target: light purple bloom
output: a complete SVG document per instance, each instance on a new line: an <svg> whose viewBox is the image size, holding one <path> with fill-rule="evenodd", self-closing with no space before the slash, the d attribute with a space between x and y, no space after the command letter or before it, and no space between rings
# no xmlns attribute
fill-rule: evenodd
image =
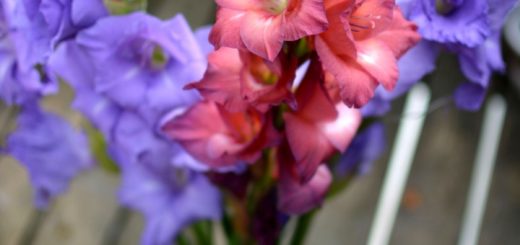
<svg viewBox="0 0 520 245"><path fill-rule="evenodd" d="M356 135L356 136L345 153L341 157L339 163L335 167L334 174L339 177L343 177L349 174L352 174L356 172L362 174L366 174L371 168L374 162L383 154L386 149L386 141L385 128L382 123L374 123Z"/></svg>
<svg viewBox="0 0 520 245"><path fill-rule="evenodd" d="M171 244L176 235L184 228L192 222L202 219L219 219L221 214L220 192L202 175L186 168L181 168L171 165L165 158L162 163L155 162L151 164L141 163L129 164L122 167L122 184L119 195L122 204L140 211L146 218L145 230L142 239L142 244L149 245Z"/></svg>
<svg viewBox="0 0 520 245"><path fill-rule="evenodd" d="M35 64L45 64L47 59L61 40L73 37L80 30L94 24L96 20L109 14L101 0L2 0L11 37L16 48L17 58L20 64L20 70L25 71L32 69Z"/></svg>
<svg viewBox="0 0 520 245"><path fill-rule="evenodd" d="M470 47L475 47L481 44L489 35L491 31L490 29L488 16L489 6L488 0L419 0L409 3L413 5L409 7L410 12L408 17L420 27L419 30L424 39L438 42L446 44L461 44Z"/></svg>
<svg viewBox="0 0 520 245"><path fill-rule="evenodd" d="M70 181L81 172L91 167L93 163L90 153L88 141L85 135L75 129L66 121L56 115L42 111L35 105L26 105L19 115L17 128L8 138L7 152L21 162L28 170L35 195L35 205L39 208L45 208L51 199L63 193L67 188Z"/></svg>
<svg viewBox="0 0 520 245"><path fill-rule="evenodd" d="M120 106L139 111L148 121L155 121L171 109L193 103L200 98L195 91L186 91L182 88L187 84L201 78L206 67L206 61L185 18L179 15L166 22L140 12L129 15L104 18L92 27L79 34L76 40L78 45L87 52L89 56L94 61L94 71L96 75L92 81L92 86L96 92L102 94Z"/></svg>
<svg viewBox="0 0 520 245"><path fill-rule="evenodd" d="M123 181L120 191L120 200L122 204L143 213L146 219L146 225L142 244L169 244L179 231L188 224L199 219L217 219L221 214L220 194L203 175L197 173L189 168L202 165L189 156L177 143L166 140L157 130L163 117L170 116L188 107L200 98L197 93L182 89L186 84L201 78L206 66L205 57L185 19L180 15L169 20L163 21L143 13L135 13L130 15L109 17L100 20L93 26L79 33L75 40L62 44L50 60L50 66L77 91L74 106L92 121L103 133L108 143L110 151L121 168Z"/></svg>
<svg viewBox="0 0 520 245"><path fill-rule="evenodd" d="M397 2L407 17L419 26L419 31L423 37L422 41L402 58L399 63L400 73L400 79L394 92L376 91L376 97L362 110L365 116L382 115L390 109L390 101L407 91L410 87L422 77L434 70L436 59L441 48L458 55L460 67L467 80L462 82L454 94L454 101L460 109L475 110L479 109L484 99L493 72L502 72L505 68L501 53L500 40L500 31L507 15L517 1L513 0L398 0Z"/></svg>

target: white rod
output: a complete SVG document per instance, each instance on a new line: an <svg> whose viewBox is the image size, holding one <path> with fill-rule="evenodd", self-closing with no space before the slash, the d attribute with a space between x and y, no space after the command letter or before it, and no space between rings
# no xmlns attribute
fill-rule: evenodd
<svg viewBox="0 0 520 245"><path fill-rule="evenodd" d="M477 244L479 236L482 220L485 213L486 203L495 163L500 139L506 114L507 105L503 97L499 95L494 95L490 100L487 105L477 153L474 167L472 175L471 183L465 210L461 233L459 239L458 245L472 245Z"/></svg>
<svg viewBox="0 0 520 245"><path fill-rule="evenodd" d="M367 244L372 245L384 245L388 244L392 230L402 197L403 192L410 170L424 122L427 112L431 96L429 88L425 84L419 83L413 88L409 94L405 105L403 117L399 127L383 185Z"/></svg>

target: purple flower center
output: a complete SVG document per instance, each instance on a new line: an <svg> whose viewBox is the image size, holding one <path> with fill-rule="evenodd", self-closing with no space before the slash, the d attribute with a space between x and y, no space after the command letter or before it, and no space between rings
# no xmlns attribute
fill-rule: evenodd
<svg viewBox="0 0 520 245"><path fill-rule="evenodd" d="M164 69L169 63L170 59L170 55L158 44L152 41L140 37L130 40L121 46L119 54L124 59L139 63L142 68L152 71L160 71Z"/></svg>
<svg viewBox="0 0 520 245"><path fill-rule="evenodd" d="M453 13L456 9L464 3L464 0L435 0L435 5L437 13L438 13L442 15L449 15Z"/></svg>

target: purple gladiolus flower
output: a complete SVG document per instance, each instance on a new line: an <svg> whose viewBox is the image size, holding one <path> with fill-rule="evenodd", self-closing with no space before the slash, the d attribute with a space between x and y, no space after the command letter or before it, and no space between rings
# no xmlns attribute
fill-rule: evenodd
<svg viewBox="0 0 520 245"><path fill-rule="evenodd" d="M163 117L174 116L178 111L182 111L200 98L196 92L183 90L186 84L201 78L206 66L205 56L185 19L180 15L165 22L140 12L128 15L109 17L100 20L93 26L79 33L74 40L63 43L49 61L50 67L68 82L77 91L74 106L90 119L106 138L111 152L121 169L123 182L120 191L120 200L122 204L142 212L147 220L142 244L169 244L179 231L188 224L199 219L215 219L220 216L221 210L219 193L204 176L194 171L200 164L183 150L179 145L164 138L157 130Z"/></svg>
<svg viewBox="0 0 520 245"><path fill-rule="evenodd" d="M490 29L488 16L489 6L488 0L417 0L412 3L409 14L409 18L420 26L419 31L423 38L445 44L461 44L470 47L475 47L481 44L489 35L491 31Z"/></svg>
<svg viewBox="0 0 520 245"><path fill-rule="evenodd" d="M17 128L8 138L7 152L21 162L28 170L32 184L35 190L35 205L39 208L46 208L51 199L63 193L67 188L70 181L81 172L92 166L93 162L90 154L88 141L84 134L74 129L68 122L53 114L46 112L40 110L35 104L24 106L18 118L18 124Z"/></svg>
<svg viewBox="0 0 520 245"><path fill-rule="evenodd" d="M356 136L347 150L342 156L334 171L335 175L342 177L351 174L355 171L361 174L366 174L371 168L373 164L384 152L386 148L386 141L385 128L382 123L375 123L362 131Z"/></svg>
<svg viewBox="0 0 520 245"><path fill-rule="evenodd" d="M91 60L95 61L93 71L97 76L91 81L94 90L120 106L138 111L149 121L155 121L171 109L193 103L200 98L195 91L186 91L182 88L188 83L201 78L206 66L206 61L186 21L181 15L164 22L154 17L141 13L135 13L130 15L104 18L91 28L80 33L76 40L78 45L87 52Z"/></svg>
<svg viewBox="0 0 520 245"><path fill-rule="evenodd" d="M101 0L2 0L8 25L11 33L10 34L17 50L17 58L23 71L31 69L37 64L45 64L47 59L51 54L60 41L72 37L80 30L94 24L96 20L108 14L108 12Z"/></svg>
<svg viewBox="0 0 520 245"><path fill-rule="evenodd" d="M150 245L171 244L176 235L190 223L200 219L219 219L221 214L221 206L220 195L217 189L202 175L186 168L180 168L171 164L166 160L161 163L155 162L151 164L142 163L125 165L122 169L122 184L119 194L121 203L139 211L146 217L146 225L141 244Z"/></svg>
<svg viewBox="0 0 520 245"><path fill-rule="evenodd" d="M461 70L467 79L459 87L454 94L454 100L459 108L469 110L475 110L479 109L483 101L493 72L503 72L505 66L501 55L500 38L501 28L509 11L513 8L517 0L398 0L397 2L407 17L419 26L419 32L423 35L423 40L400 60L400 78L395 90L389 93L384 91L377 91L374 100L362 110L365 116L381 115L387 112L389 108L389 102L406 91L423 76L434 70L437 56L442 46L446 50L458 55Z"/></svg>

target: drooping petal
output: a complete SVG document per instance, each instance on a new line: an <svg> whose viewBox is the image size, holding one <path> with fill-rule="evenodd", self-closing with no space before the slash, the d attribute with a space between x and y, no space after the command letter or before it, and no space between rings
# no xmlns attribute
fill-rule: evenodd
<svg viewBox="0 0 520 245"><path fill-rule="evenodd" d="M289 214L303 214L319 206L323 201L327 191L332 181L332 175L326 165L321 165L309 182L302 184L299 181L292 178L287 174L282 173L282 176L280 180L278 196L279 199L278 204L278 208L283 212Z"/></svg>

